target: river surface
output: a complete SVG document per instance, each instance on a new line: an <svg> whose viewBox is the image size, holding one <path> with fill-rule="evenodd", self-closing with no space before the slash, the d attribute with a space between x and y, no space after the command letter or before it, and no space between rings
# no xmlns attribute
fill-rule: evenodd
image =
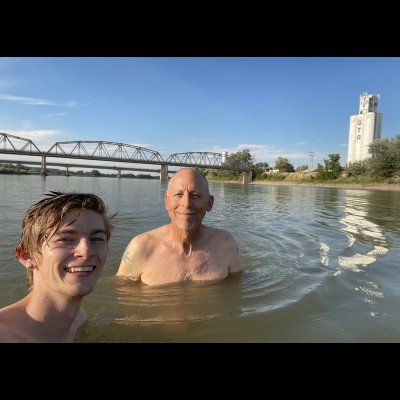
<svg viewBox="0 0 400 400"><path fill-rule="evenodd" d="M93 292L84 298L83 305L90 318L81 336L81 342L172 342L260 342L264 343L291 342L400 342L400 192L299 186L249 185L210 182L210 190L215 198L214 209L205 216L204 224L227 229L237 238L245 268L243 272L218 282L207 283L187 282L157 287L115 277L124 249L134 235L170 222L162 201L167 185L156 180L53 176L0 175L0 227L0 308L26 296L26 274L24 269L12 256L13 247L18 243L23 215L30 205L43 198L43 194L52 190L66 191L71 190L92 192L101 196L108 205L110 214L118 211L106 266Z"/></svg>

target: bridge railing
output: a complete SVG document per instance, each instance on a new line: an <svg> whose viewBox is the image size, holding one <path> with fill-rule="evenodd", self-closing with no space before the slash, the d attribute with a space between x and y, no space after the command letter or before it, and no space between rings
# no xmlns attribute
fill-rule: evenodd
<svg viewBox="0 0 400 400"><path fill-rule="evenodd" d="M160 153L156 151L142 147L122 143L102 141L71 141L67 142L57 142L45 153L50 156L86 158L93 158L105 160L125 161L156 162L162 164L164 161Z"/></svg>
<svg viewBox="0 0 400 400"><path fill-rule="evenodd" d="M187 152L185 153L177 153L170 155L166 161L167 164L172 165L194 166L198 167L242 171L247 171L251 169L251 164L244 163L243 160L235 156L229 156L225 153L203 152Z"/></svg>
<svg viewBox="0 0 400 400"><path fill-rule="evenodd" d="M16 136L3 133L0 132L0 147L3 152L20 152L24 153L25 152L31 154L43 154L34 143L33 141L28 139Z"/></svg>

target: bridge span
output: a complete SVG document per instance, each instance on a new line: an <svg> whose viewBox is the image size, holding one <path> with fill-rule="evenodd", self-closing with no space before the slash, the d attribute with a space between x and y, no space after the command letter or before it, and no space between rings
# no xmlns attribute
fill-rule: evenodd
<svg viewBox="0 0 400 400"><path fill-rule="evenodd" d="M74 167L94 168L93 164L80 164L60 162L57 159L83 160L108 162L97 168L105 169L118 169L118 178L121 178L121 170L145 170L130 166L116 166L115 162L126 164L146 164L159 165L161 169L150 172L160 172L160 181L168 181L168 167L173 166L241 171L243 175L243 183L251 183L251 164L244 164L238 159L225 153L199 152L176 153L170 155L165 161L159 152L139 146L115 142L101 141L78 141L56 142L46 151L41 151L32 140L0 132L0 153L18 156L40 157L41 174L46 176L46 165L54 165ZM51 163L47 162L48 157L52 159ZM26 161L27 164L39 162ZM108 167L108 163L114 163Z"/></svg>

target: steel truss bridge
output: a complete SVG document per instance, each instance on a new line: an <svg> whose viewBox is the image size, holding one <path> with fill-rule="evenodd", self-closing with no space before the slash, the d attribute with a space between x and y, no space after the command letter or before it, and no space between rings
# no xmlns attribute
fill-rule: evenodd
<svg viewBox="0 0 400 400"><path fill-rule="evenodd" d="M41 158L41 174L46 176L46 165L57 165L67 167L77 167L109 169L118 170L118 178L121 178L121 170L135 170L153 172L160 172L160 180L168 180L168 167L175 166L209 169L218 169L238 171L243 172L243 184L251 180L251 164L245 164L239 159L222 153L200 152L172 153L165 161L159 152L146 148L128 144L104 141L78 141L56 142L46 151L41 151L32 140L0 132L0 153L19 156L35 156ZM159 165L161 169L145 169L132 166L98 165L94 166L95 161L104 161L112 163L141 164L148 164ZM91 160L90 164L83 164L60 162L56 161L47 163L48 158L83 160ZM39 164L38 162L22 161L18 163Z"/></svg>

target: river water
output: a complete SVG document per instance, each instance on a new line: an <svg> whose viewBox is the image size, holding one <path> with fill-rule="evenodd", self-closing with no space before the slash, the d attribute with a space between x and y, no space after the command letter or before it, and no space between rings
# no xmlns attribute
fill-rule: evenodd
<svg viewBox="0 0 400 400"><path fill-rule="evenodd" d="M81 342L264 342L400 342L400 192L297 186L249 185L210 182L210 190L215 198L214 209L205 216L204 224L231 230L238 241L245 269L241 274L213 283L186 282L164 286L152 287L133 281L115 278L124 249L133 236L169 222L162 200L167 184L154 180L52 176L0 175L0 227L0 308L18 300L26 294L26 276L24 268L12 257L13 248L18 242L23 214L31 204L43 198L44 193L53 190L71 190L92 192L101 196L108 205L110 214L118 211L106 266L93 292L84 298L83 305L90 318L81 336Z"/></svg>

